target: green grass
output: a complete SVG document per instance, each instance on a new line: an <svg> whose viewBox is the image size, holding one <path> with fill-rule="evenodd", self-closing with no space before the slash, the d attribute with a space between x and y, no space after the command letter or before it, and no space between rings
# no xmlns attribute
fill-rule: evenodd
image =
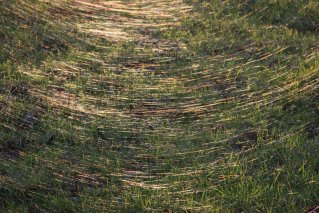
<svg viewBox="0 0 319 213"><path fill-rule="evenodd" d="M319 124L318 78L319 70L318 56L319 40L319 4L314 0L250 1L188 0L183 3L192 9L184 14L179 7L171 11L174 1L153 2L121 1L121 7L113 5L107 13L100 2L96 8L69 1L55 1L48 3L38 0L0 1L0 212L164 212L303 212L307 207L319 204L319 148L318 144ZM180 25L157 26L171 21L175 16L180 18ZM159 18L150 8L162 9ZM103 36L89 29L102 29Z"/></svg>

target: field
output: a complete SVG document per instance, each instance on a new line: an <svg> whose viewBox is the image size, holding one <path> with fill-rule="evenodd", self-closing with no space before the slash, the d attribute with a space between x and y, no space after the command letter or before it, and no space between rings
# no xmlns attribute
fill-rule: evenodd
<svg viewBox="0 0 319 213"><path fill-rule="evenodd" d="M0 212L24 213L57 212L286 212L319 212L319 189L319 2L315 0L138 0L0 0Z"/></svg>

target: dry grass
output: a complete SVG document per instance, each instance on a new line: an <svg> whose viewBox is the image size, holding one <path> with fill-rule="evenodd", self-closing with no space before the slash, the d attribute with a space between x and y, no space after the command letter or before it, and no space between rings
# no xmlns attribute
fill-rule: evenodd
<svg viewBox="0 0 319 213"><path fill-rule="evenodd" d="M318 76L318 38L316 32L300 32L295 22L290 24L272 24L262 15L270 8L280 11L281 6L275 2L262 4L243 1L235 5L232 1L200 1L187 4L181 1L98 1L80 0L30 1L16 0L11 4L0 0L1 11L6 11L0 26L0 38L3 33L5 44L1 51L5 59L1 58L0 105L0 156L0 208L14 212L92 212L125 211L129 212L150 211L222 212L251 211L286 211L297 212L307 206L316 204L318 187L317 156ZM304 10L311 11L317 3L301 5L298 11L302 15ZM12 35L2 32L7 28L12 30ZM246 9L247 4L255 9Z"/></svg>

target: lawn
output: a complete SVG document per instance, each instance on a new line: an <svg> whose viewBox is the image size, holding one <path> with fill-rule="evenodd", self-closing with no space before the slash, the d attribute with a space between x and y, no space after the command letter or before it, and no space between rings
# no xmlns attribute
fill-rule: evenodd
<svg viewBox="0 0 319 213"><path fill-rule="evenodd" d="M152 1L123 0L117 1L95 0L0 0L0 212L217 212L309 212L319 204L319 2L315 0L174 0Z"/></svg>

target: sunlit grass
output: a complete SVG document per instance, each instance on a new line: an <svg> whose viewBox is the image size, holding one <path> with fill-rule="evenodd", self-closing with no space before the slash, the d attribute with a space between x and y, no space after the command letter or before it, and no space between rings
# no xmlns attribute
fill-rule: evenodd
<svg viewBox="0 0 319 213"><path fill-rule="evenodd" d="M0 128L0 212L176 212L300 212L311 206L318 205L319 186L318 163L319 106L318 101L318 3L312 0L296 1L166 1L70 1L16 0L8 2L0 0Z"/></svg>

